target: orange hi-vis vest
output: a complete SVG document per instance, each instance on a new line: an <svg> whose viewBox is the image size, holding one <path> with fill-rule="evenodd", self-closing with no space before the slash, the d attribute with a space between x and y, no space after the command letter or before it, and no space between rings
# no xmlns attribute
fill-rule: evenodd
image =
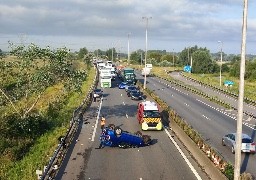
<svg viewBox="0 0 256 180"><path fill-rule="evenodd" d="M102 118L101 121L101 125L105 125L105 123L106 119L104 118Z"/></svg>

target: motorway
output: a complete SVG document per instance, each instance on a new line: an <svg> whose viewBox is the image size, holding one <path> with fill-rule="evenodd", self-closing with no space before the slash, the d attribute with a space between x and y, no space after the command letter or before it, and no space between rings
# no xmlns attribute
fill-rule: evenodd
<svg viewBox="0 0 256 180"><path fill-rule="evenodd" d="M222 136L228 133L236 132L236 119L235 115L237 112L224 108L196 95L193 94L173 85L166 81L155 77L147 77L147 88L154 91L160 98L165 100L169 105L173 109L195 129L199 132L206 141L213 147L227 160L234 164L235 159L235 155L231 153L231 150L226 147L221 145L221 140ZM255 169L256 165L256 155L242 154L242 158L241 171L244 172L244 171L249 172L256 177ZM244 117L243 133L250 135L255 141L255 131L254 126L248 126L245 122L250 117ZM137 77L143 81L143 77L139 75Z"/></svg>
<svg viewBox="0 0 256 180"><path fill-rule="evenodd" d="M198 89L214 97L218 97L218 99L222 100L231 105L236 109L238 109L238 105L237 98L231 97L218 91L200 84L194 81L188 79L181 75L180 72L173 72L169 74L171 77L175 79L183 82L188 85L193 86L197 89ZM256 116L256 107L252 105L245 103L244 102L243 108L244 112L246 112L255 116ZM256 128L254 127L256 120L252 117L248 117L251 118L247 121L251 121L244 124L252 128ZM228 89L230 87L224 87L223 85L223 88L227 88Z"/></svg>
<svg viewBox="0 0 256 180"><path fill-rule="evenodd" d="M170 131L166 129L162 131L143 131L143 134L149 134L153 140L153 145L139 148L122 149L117 147L106 147L102 149L96 149L99 145L99 139L100 129L99 120L100 116L105 115L108 124L112 123L119 126L124 130L131 132L135 132L141 130L136 118L137 101L133 101L127 97L125 90L118 89L117 84L121 82L116 80L113 87L108 89L104 89L104 95L102 100L97 102L92 103L91 107L85 113L77 134L66 155L55 179L71 180L74 179L100 179L145 180L143 179L151 180L162 179L160 180L181 179L189 180L198 179L210 179L191 156L178 139ZM155 79L152 80L152 88L154 88ZM163 84L159 83L159 86L164 86Z"/></svg>

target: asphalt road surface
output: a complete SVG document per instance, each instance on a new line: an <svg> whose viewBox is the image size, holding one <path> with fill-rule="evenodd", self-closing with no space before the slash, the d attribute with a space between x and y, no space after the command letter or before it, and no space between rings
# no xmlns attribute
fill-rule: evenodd
<svg viewBox="0 0 256 180"><path fill-rule="evenodd" d="M102 149L96 149L99 145L99 137L100 131L99 118L104 114L108 125L112 123L119 126L124 130L131 132L135 132L141 129L137 121L136 116L137 105L138 101L133 101L127 97L125 90L118 89L117 84L121 82L117 80L112 88L104 89L104 95L102 101L95 102L88 111L85 112L84 117L73 143L69 148L68 152L57 174L56 179L70 180L77 179L90 179L94 180L103 179L142 180L153 180L164 179L168 180L173 179L177 180L182 179L188 180L199 179L208 179L208 177L186 150L180 142L166 129L162 131L144 131L141 133L150 135L153 140L153 144L149 146L137 148L122 149L117 147L106 147Z"/></svg>
<svg viewBox="0 0 256 180"><path fill-rule="evenodd" d="M234 164L235 160L235 155L231 153L231 149L221 145L221 139L225 134L229 133L236 132L236 116L237 112L222 107L205 99L193 94L173 85L166 81L155 77L147 77L147 88L152 90L161 98L165 100L169 105L172 108L195 129L199 132L208 143L213 147L227 160ZM241 172L249 172L256 177L255 169L256 165L256 156L242 153L242 157ZM245 133L252 137L252 139L256 140L255 135L255 122L248 117L244 116L243 123L243 133ZM143 77L138 74L138 78L143 82ZM253 123L253 125L248 125L248 122ZM189 82L190 84L193 82Z"/></svg>
<svg viewBox="0 0 256 180"><path fill-rule="evenodd" d="M214 97L218 97L219 99L224 101L230 104L237 109L238 107L238 105L237 98L234 98L222 93L217 90L215 90L209 87L207 87L198 83L188 79L181 75L180 72L175 72L168 74L175 79L176 79L185 83L186 84L193 86L198 89ZM256 116L256 107L252 105L244 103L244 112L250 113L251 114L255 116ZM254 129L254 125L256 121L253 117L252 119L250 120L254 122L250 122L247 124L252 123L250 124ZM224 86L223 86L222 88L229 88Z"/></svg>

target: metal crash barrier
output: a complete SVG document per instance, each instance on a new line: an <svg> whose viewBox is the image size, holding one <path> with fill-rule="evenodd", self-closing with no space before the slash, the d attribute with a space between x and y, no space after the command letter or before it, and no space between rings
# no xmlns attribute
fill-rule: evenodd
<svg viewBox="0 0 256 180"><path fill-rule="evenodd" d="M82 111L84 106L86 107L92 101L92 97L91 95L96 86L98 82L98 72L96 69L96 74L93 82L88 94L87 95L81 104L78 108L74 110L70 123L69 129L67 131L66 135L57 140L61 141L60 142L57 147L47 166L45 166L43 171L37 170L36 171L37 176L38 174L38 179L44 180L49 179L54 179L55 176L64 157L70 143L71 143L78 128L83 115Z"/></svg>

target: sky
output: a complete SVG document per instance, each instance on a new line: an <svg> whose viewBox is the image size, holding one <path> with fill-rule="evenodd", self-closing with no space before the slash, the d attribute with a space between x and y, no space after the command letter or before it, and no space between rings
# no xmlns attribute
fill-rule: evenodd
<svg viewBox="0 0 256 180"><path fill-rule="evenodd" d="M105 50L109 49L113 47L119 52L127 53L129 43L129 51L132 52L140 49L145 50L147 45L147 50L165 50L169 52L179 52L188 47L196 46L209 49L211 53L220 52L221 46L224 53L231 54L241 54L242 30L243 12L244 0L134 0L26 0L0 0L0 49L5 51L10 50L8 47L8 41L17 44L23 44L27 45L33 43L39 46L44 47L48 46L55 48L67 47L72 51L79 51L79 49L85 47L91 51L98 49ZM256 0L251 0L248 5L246 47L246 53L256 55Z"/></svg>

